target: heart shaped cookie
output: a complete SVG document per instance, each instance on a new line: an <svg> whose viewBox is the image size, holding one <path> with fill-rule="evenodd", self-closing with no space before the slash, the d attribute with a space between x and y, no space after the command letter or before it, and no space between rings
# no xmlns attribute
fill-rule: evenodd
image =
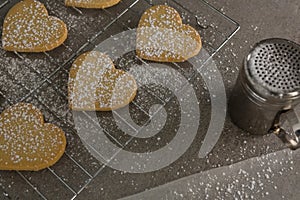
<svg viewBox="0 0 300 200"><path fill-rule="evenodd" d="M188 25L182 24L182 20L178 12L174 8L164 5L158 5L152 7L145 11L140 20L137 31L137 42L136 51L138 56L144 59L149 60L163 62L182 62L198 54L200 50L202 45L200 36L198 32L192 27Z"/></svg>
<svg viewBox="0 0 300 200"><path fill-rule="evenodd" d="M65 0L65 4L66 6L86 8L107 8L115 5L119 3L121 1L119 0Z"/></svg>
<svg viewBox="0 0 300 200"><path fill-rule="evenodd" d="M123 107L131 102L136 95L137 87L134 77L126 72L115 68L113 63L107 55L97 51L90 51L92 52L87 52L81 55L74 61L69 74L68 91L69 89L69 105L72 110L101 111L108 111L117 109Z"/></svg>
<svg viewBox="0 0 300 200"><path fill-rule="evenodd" d="M44 123L43 116L39 109L30 104L24 103L19 103L10 107L1 113L0 118L0 170L25 170L36 171L51 166L57 162L64 153L66 144L66 139L63 131L59 128L52 124Z"/></svg>
<svg viewBox="0 0 300 200"><path fill-rule="evenodd" d="M23 0L11 8L5 18L3 26L2 41L3 49L8 51L27 52L42 52L51 50L59 46L66 40L67 36L67 28L64 22L53 16L49 16L47 10L43 4L35 0Z"/></svg>

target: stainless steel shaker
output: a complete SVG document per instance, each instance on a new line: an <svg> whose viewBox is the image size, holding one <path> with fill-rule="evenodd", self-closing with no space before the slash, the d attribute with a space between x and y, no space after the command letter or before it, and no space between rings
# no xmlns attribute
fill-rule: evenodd
<svg viewBox="0 0 300 200"><path fill-rule="evenodd" d="M232 92L229 102L229 110L232 121L238 126L248 132L259 135L266 134L271 132L275 134L292 148L298 148L300 136L300 122L295 113L294 107L300 103L300 46L293 42L285 39L274 38L264 40L256 44L244 60L244 65L241 70L235 86ZM283 118L287 116L293 124L290 131L283 127Z"/></svg>

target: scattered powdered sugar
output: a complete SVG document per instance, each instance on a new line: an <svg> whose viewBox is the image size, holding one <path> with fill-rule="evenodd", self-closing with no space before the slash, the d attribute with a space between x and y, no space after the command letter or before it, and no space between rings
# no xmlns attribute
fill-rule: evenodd
<svg viewBox="0 0 300 200"><path fill-rule="evenodd" d="M42 114L39 110L30 104L20 103L5 110L0 117L0 168L6 169L5 165L9 167L15 166L19 167L22 166L26 168L40 165L42 163L48 163L57 157L57 153L61 151L63 144L62 138L60 134L58 134L59 129L55 126L50 124L44 124Z"/></svg>
<svg viewBox="0 0 300 200"><path fill-rule="evenodd" d="M46 9L43 4L35 0L26 0L17 4L10 10L5 19L3 27L3 35L2 42L4 48L17 48L19 51L30 50L34 48L40 48L38 49L46 48L50 45L51 46L63 37L65 29L64 24L60 20L55 17L49 17Z"/></svg>
<svg viewBox="0 0 300 200"><path fill-rule="evenodd" d="M180 16L176 10L170 7L161 5L152 7L145 12L140 21L138 30L137 31L137 50L141 52L142 57L151 58L155 57L159 59L161 56L162 61L166 61L168 59L183 60L191 57L197 54L201 47L201 41L199 36L196 30L191 27L187 25L182 24L182 20Z"/></svg>
<svg viewBox="0 0 300 200"><path fill-rule="evenodd" d="M95 110L95 106L103 108L110 108L129 103L129 99L134 96L137 88L134 78L123 71L115 69L111 59L106 55L97 51L93 51L80 55L74 63L70 72L69 83L69 99L73 109L78 109Z"/></svg>

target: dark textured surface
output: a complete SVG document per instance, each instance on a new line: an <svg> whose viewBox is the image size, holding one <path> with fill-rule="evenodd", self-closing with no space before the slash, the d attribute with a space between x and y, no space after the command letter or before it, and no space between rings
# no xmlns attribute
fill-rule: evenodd
<svg viewBox="0 0 300 200"><path fill-rule="evenodd" d="M103 10L82 10L82 16L71 8L64 7L62 0L56 1L43 1L51 14L64 20L68 26L69 32L68 38L64 45L48 53L48 56L44 54L20 54L25 59L20 59L13 53L0 50L0 95L1 111L9 105L21 101L32 103L41 109L45 116L45 121L60 125L66 133L68 142L66 153L56 165L48 169L38 172L0 172L0 199L38 199L41 193L47 199L69 199L76 196L80 199L116 199L137 193L190 175L220 167L279 150L285 148L275 136L252 136L242 131L232 124L229 118L226 119L225 126L221 137L211 153L205 158L199 159L198 153L209 123L211 115L210 111L211 107L209 93L206 89L202 78L185 63L182 64L182 74L187 77L194 75L190 81L193 85L200 103L199 107L201 111L201 125L194 141L186 153L169 166L157 171L140 174L125 173L106 166L89 154L77 135L72 117L72 112L68 109L67 94L67 83L68 71L74 58L84 51L91 50L99 43L111 35L136 27L141 14L149 5L146 1L141 0L114 23L102 32L105 27L131 4L134 0L124 0L117 6ZM255 42L268 37L282 37L300 42L299 0L282 1L274 0L266 2L257 0L249 2L245 1L230 0L228 1L208 1L214 6L240 23L242 29L213 57L223 77L228 97L233 86L244 57ZM98 121L107 132L109 140L126 149L135 152L152 151L161 147L168 143L176 133L176 124L178 124L178 107L176 98L171 99L166 105L165 100L170 98L170 94L157 85L140 88L134 103L130 105L132 118L139 126L147 122L151 105L159 103L164 104L168 114L168 120L162 132L158 135L149 139L138 139L132 138L117 128L111 113L98 113ZM178 0L192 12L197 13L201 22L212 27L205 30L198 29L203 39L203 46L211 55L233 30L235 25L227 21L220 15L212 11L197 0ZM176 7L184 17L184 21L196 27L195 18L181 8ZM0 9L1 19L14 2ZM122 61L118 60L116 67L123 68ZM91 122L85 126L96 126ZM152 1L159 4L164 1ZM167 1L172 5L177 5L171 1ZM176 66L170 66L177 70Z"/></svg>

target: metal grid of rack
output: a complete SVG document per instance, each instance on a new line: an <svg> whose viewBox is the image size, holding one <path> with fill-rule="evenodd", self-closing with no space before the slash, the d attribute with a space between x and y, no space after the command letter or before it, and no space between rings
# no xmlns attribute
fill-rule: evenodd
<svg viewBox="0 0 300 200"><path fill-rule="evenodd" d="M32 103L41 109L47 121L61 126L67 135L68 145L65 153L61 160L54 166L40 172L0 172L0 191L3 190L4 198L11 199L24 197L29 194L33 197L44 199L62 198L75 199L104 168L105 166L90 155L84 147L76 133L72 119L72 112L68 109L67 90L68 71L73 60L79 55L85 51L94 49L96 45L111 35L124 31L135 28L141 15L146 8L158 4L167 4L177 9L183 17L183 21L192 25L199 31L203 41L203 47L209 52L210 56L207 60L203 60L203 64L222 48L238 30L239 26L236 22L220 12L205 1L191 1L191 3L181 0L170 1L166 0L135 0L121 1L118 5L111 8L100 10L92 10L69 8L65 7L62 1L41 0L47 8L50 14L65 21L69 30L68 40L60 47L50 52L38 54L13 53L0 50L0 95L1 111L6 107L22 101ZM162 88L155 86L140 88L136 99L131 103L130 108L137 115L132 117L141 125L148 123L154 117L149 112L149 107L154 104L166 105L172 100L172 94ZM100 114L99 122L91 121L88 112L81 113L95 127L98 123L102 123L106 136L123 149L131 141L133 137L125 137L119 138L120 129L116 126L110 113ZM169 65L191 80L195 72L189 68L186 63L172 63ZM1 31L5 14L18 0L7 0L0 4L0 13ZM121 120L130 130L138 134L138 130L133 127L119 115ZM133 55L129 55L130 59L149 64ZM204 10L193 10L195 4L199 4ZM123 60L129 59L125 56L119 61L120 67ZM125 71L127 66L122 66Z"/></svg>

